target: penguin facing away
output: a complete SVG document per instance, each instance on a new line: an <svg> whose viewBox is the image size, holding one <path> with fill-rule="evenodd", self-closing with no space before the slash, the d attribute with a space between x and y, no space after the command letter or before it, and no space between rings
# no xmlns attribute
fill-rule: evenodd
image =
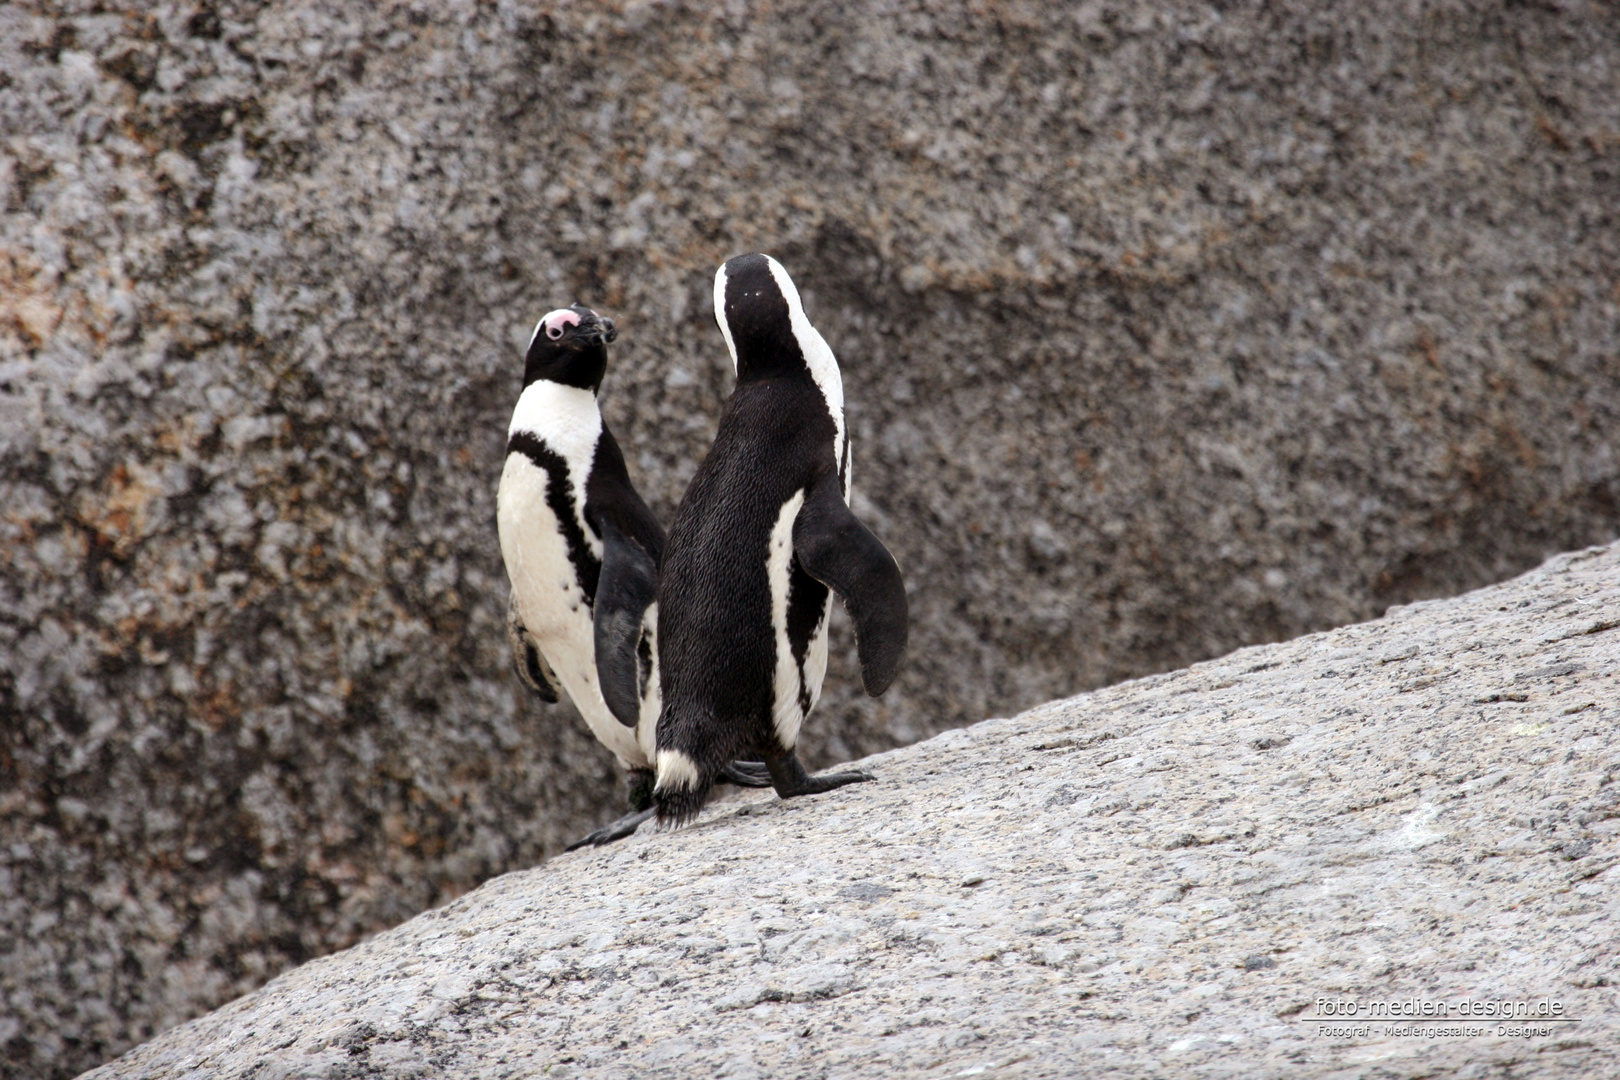
<svg viewBox="0 0 1620 1080"><path fill-rule="evenodd" d="M880 696L896 675L907 642L907 602L901 572L889 551L849 510L850 445L844 421L841 378L835 356L805 315L798 292L783 266L764 254L730 259L716 273L715 314L736 368L737 382L721 413L716 438L676 511L664 551L657 597L657 641L662 712L655 730L655 804L661 824L679 826L697 815L725 764L738 756L763 757L775 790L782 798L825 791L872 777L856 771L810 777L795 754L800 727L820 696L826 665L831 591L841 596L854 624L864 689Z"/></svg>
<svg viewBox="0 0 1620 1080"><path fill-rule="evenodd" d="M606 370L607 346L616 336L614 323L581 304L547 313L536 326L526 350L524 387L509 424L506 459L497 494L497 521L501 548L510 583L508 635L517 674L542 700L555 703L565 691L595 736L628 770L631 813L569 847L604 843L628 834L650 816L655 730L660 710L655 648L656 610L652 605L666 536L630 481L620 449L601 417L596 395ZM594 643L601 632L628 643L620 659L625 670L613 669L614 698L603 698ZM768 783L762 767L727 764L725 778L758 787Z"/></svg>

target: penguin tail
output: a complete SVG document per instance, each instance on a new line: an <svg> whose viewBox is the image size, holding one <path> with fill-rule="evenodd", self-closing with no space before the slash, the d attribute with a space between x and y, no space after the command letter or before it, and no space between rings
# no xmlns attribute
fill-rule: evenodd
<svg viewBox="0 0 1620 1080"><path fill-rule="evenodd" d="M680 828L690 823L704 806L713 786L714 776L680 749L660 748L656 756L657 781L652 797L660 827L668 829Z"/></svg>
<svg viewBox="0 0 1620 1080"><path fill-rule="evenodd" d="M659 825L665 829L680 828L695 819L725 768L738 754L736 725L721 722L709 709L701 705L672 705L666 697L657 728L655 761L656 781L653 794Z"/></svg>

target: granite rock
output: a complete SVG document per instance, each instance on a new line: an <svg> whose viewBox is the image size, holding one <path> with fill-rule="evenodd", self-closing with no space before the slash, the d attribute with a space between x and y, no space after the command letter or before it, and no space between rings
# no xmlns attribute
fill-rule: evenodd
<svg viewBox="0 0 1620 1080"><path fill-rule="evenodd" d="M1377 621L1261 647L971 726L865 760L878 781L788 803L754 792L714 808L680 834L647 834L506 876L348 951L312 962L90 1074L94 1080L566 1076L987 1077L1595 1077L1615 1074L1620 1007L1620 545L1560 556L1522 578L1457 599L1406 606ZM1501 1022L1501 1002L1526 1003L1531 1019ZM1447 1021L1424 1020L1423 1002L1444 1005Z"/></svg>
<svg viewBox="0 0 1620 1080"><path fill-rule="evenodd" d="M624 331L604 402L640 487L666 520L711 433L729 367L708 309L712 269L731 253L765 248L785 260L844 366L856 451L856 507L906 568L916 620L909 667L884 700L862 699L840 621L825 702L805 730L812 765L874 752L1075 691L1378 614L1388 604L1475 587L1616 532L1620 490L1620 180L1620 10L1606 4L966 4L939 10L881 0L850 4L165 2L0 4L0 1046L0 1075L67 1076L273 976L545 855L618 810L612 765L566 710L536 707L506 671L493 493L523 337L541 311L578 298L614 316Z"/></svg>

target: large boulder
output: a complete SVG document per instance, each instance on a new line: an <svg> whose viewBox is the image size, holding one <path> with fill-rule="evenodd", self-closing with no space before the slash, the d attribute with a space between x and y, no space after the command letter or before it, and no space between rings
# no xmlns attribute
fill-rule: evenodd
<svg viewBox="0 0 1620 1080"><path fill-rule="evenodd" d="M95 1080L280 1077L963 1077L1600 1077L1620 1071L1620 955L1620 546L1563 556L1509 585L1403 609L1379 621L1263 647L973 726L868 760L877 782L786 803L758 792L709 811L689 832L643 836L509 875L341 955L320 959L90 1075Z"/></svg>
<svg viewBox="0 0 1620 1080"><path fill-rule="evenodd" d="M5 1075L63 1075L509 868L533 864L617 808L613 767L568 712L527 701L506 666L492 496L525 333L543 310L579 298L617 317L624 331L604 400L638 483L666 519L706 445L730 373L709 309L712 269L729 254L764 248L785 260L844 365L856 451L856 507L898 554L913 591L913 651L900 683L880 702L860 698L841 623L825 703L806 729L811 764L872 752L1066 693L1375 614L1389 604L1475 586L1615 532L1619 491L1620 13L1613 5L1078 5L675 5L104 3L0 6L0 1041Z"/></svg>

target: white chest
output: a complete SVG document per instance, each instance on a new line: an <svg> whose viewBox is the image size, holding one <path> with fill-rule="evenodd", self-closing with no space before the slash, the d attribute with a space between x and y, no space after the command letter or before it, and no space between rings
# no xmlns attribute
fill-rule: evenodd
<svg viewBox="0 0 1620 1080"><path fill-rule="evenodd" d="M579 485L577 504L583 508L583 486L588 475L602 431L602 422L595 395L590 390L567 386L545 380L538 380L525 388L514 409L508 429L509 437L523 432L541 440L549 450L564 459L574 485Z"/></svg>
<svg viewBox="0 0 1620 1080"><path fill-rule="evenodd" d="M497 522L502 555L521 618L595 737L630 766L645 767L647 754L636 730L625 727L612 716L601 696L594 661L593 612L581 583L580 557L600 563L604 545L585 519L585 487L602 428L594 397L589 391L539 381L526 388L513 414L509 434L527 436L507 456L497 495Z"/></svg>
<svg viewBox="0 0 1620 1080"><path fill-rule="evenodd" d="M558 480L572 488L571 477L559 478L520 452L508 454L497 496L497 522L503 559L525 624L544 646L551 637L589 632L591 613L570 548L569 533L573 531L586 550L599 559L602 544L585 522L578 507L550 497L552 484ZM559 520L559 506L570 521Z"/></svg>

